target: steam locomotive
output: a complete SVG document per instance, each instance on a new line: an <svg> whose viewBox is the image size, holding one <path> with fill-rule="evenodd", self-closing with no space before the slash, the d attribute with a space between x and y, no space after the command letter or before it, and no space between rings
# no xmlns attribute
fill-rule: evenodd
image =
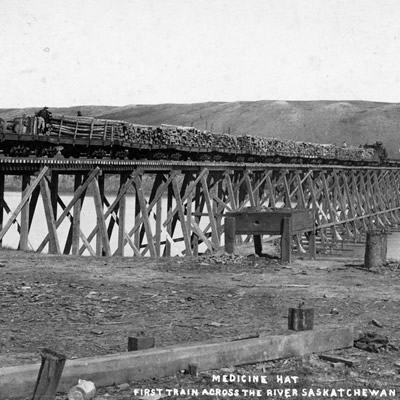
<svg viewBox="0 0 400 400"><path fill-rule="evenodd" d="M3 121L0 125L0 150L4 156L17 157L52 157L57 156L81 158L79 157L120 159L175 160L280 163L336 164L345 165L381 165L387 163L387 153L381 142L362 147L338 146L331 144L322 144L246 135L238 136L201 130L195 128L171 125L149 126L134 124L123 121L100 119L78 116L69 116L53 114L45 125L37 116L25 116L9 121Z"/></svg>

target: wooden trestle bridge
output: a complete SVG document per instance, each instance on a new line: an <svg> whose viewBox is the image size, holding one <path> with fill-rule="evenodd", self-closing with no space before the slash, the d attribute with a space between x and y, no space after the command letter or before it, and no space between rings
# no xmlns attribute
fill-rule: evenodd
<svg viewBox="0 0 400 400"><path fill-rule="evenodd" d="M392 168L351 167L327 165L258 164L128 161L76 159L27 159L0 158L0 243L5 244L8 235L17 236L16 248L56 254L120 256L148 256L195 255L220 249L224 244L224 213L241 210L246 207L311 208L316 212L317 246L325 248L338 244L360 241L368 229L394 229L400 222L400 169ZM7 183L12 175L21 177L21 194L16 202L7 200ZM59 189L60 176L71 175L74 187L67 199ZM307 236L298 235L293 238L293 247L301 252L308 247ZM110 177L117 175L118 192L108 190ZM84 205L94 215L83 223ZM40 196L43 204L41 224L37 222ZM249 240L245 236L237 240Z"/></svg>

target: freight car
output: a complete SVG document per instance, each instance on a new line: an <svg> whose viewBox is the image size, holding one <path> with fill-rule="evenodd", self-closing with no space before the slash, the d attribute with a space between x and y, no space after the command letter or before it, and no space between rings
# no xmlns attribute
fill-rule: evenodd
<svg viewBox="0 0 400 400"><path fill-rule="evenodd" d="M67 157L76 157L124 159L173 160L248 162L279 163L307 163L361 165L375 165L384 163L387 157L381 143L366 148L341 147L330 144L320 144L247 135L237 136L214 133L193 128L170 125L152 126L139 125L121 121L60 115L53 114L49 123L43 128L35 116L25 116L0 124L0 149L5 156L18 157L53 157L57 154Z"/></svg>

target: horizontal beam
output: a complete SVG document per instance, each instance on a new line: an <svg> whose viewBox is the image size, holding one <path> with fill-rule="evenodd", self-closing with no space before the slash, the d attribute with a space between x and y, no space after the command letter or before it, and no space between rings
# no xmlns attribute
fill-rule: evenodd
<svg viewBox="0 0 400 400"><path fill-rule="evenodd" d="M400 210L400 207L396 207L382 211L370 213L360 216L334 222L322 224L317 226L316 228L319 229L330 227L356 221L388 213Z"/></svg>
<svg viewBox="0 0 400 400"><path fill-rule="evenodd" d="M266 168L270 169L307 170L320 171L343 170L399 170L400 167L358 166L332 165L265 163L212 162L174 161L147 161L127 160L105 159L88 159L82 158L76 159L34 158L0 157L0 169L7 174L17 174L23 172L40 170L45 166L61 173L71 174L89 170L98 167L106 173L128 171L140 168L147 172L152 172L167 171L177 169L184 171L198 171L206 168L211 171L218 171L222 172L228 169L237 170L264 171Z"/></svg>
<svg viewBox="0 0 400 400"><path fill-rule="evenodd" d="M285 335L265 336L254 339L248 339L225 342L192 344L192 345L150 349L146 350L73 360L67 360L58 388L59 392L66 392L81 379L93 381L97 387L106 386L145 379L158 378L172 375L180 370L188 368L188 364L196 363L200 370L216 369L227 366L248 364L283 358L295 357L310 353L322 352L337 349L352 347L354 338L354 330L352 326L346 326L337 328L290 333ZM1 398L13 399L32 395L40 366L40 364L10 367L0 369L0 388Z"/></svg>

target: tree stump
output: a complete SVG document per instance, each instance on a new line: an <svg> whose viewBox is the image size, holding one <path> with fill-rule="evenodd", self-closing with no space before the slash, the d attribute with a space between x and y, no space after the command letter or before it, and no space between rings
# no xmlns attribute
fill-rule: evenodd
<svg viewBox="0 0 400 400"><path fill-rule="evenodd" d="M382 266L386 262L387 250L387 234L383 231L369 231L367 234L366 243L364 263L364 267L368 269Z"/></svg>

